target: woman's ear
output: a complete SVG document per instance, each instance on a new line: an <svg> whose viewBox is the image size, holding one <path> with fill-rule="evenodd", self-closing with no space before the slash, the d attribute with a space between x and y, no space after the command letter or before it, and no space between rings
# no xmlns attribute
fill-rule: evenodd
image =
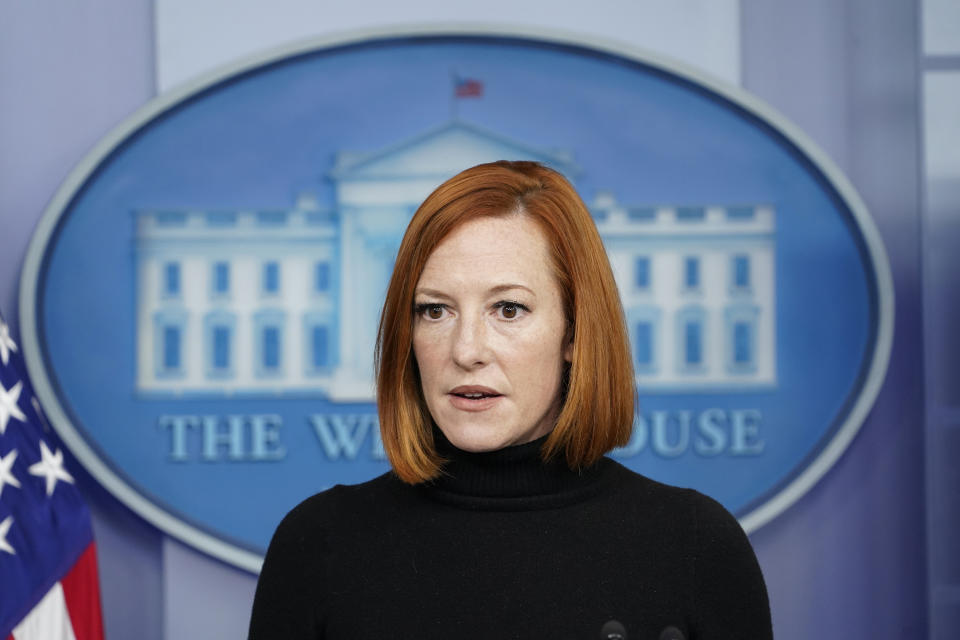
<svg viewBox="0 0 960 640"><path fill-rule="evenodd" d="M573 337L573 332L571 326L567 331L564 339L565 343L563 355L564 359L567 363L572 363Z"/></svg>

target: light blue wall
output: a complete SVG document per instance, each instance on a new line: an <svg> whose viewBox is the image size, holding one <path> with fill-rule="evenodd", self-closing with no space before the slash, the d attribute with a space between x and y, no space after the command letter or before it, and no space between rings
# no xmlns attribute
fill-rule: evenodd
<svg viewBox="0 0 960 640"><path fill-rule="evenodd" d="M154 95L152 3L148 0L84 0L80 2L42 2L0 2L0 308L16 332L18 308L16 300L20 270L32 232L47 202L72 168L104 134ZM161 534L129 511L85 474L74 459L67 462L90 501L98 550L107 637L158 640L163 637L162 601L163 587Z"/></svg>
<svg viewBox="0 0 960 640"><path fill-rule="evenodd" d="M873 412L846 453L821 482L785 514L752 536L770 589L777 638L927 638L927 599L924 496L924 437L920 235L921 231L917 102L917 7L914 1L816 0L795 3L742 0L743 85L794 120L842 167L864 198L886 243L897 289L896 328L891 367ZM30 235L47 201L70 169L104 133L153 95L152 1L146 0L85 0L81 2L0 2L0 307L16 329L18 276ZM107 634L112 638L233 638L243 636L255 579L173 542L135 516L80 471L77 477L91 504L98 545Z"/></svg>
<svg viewBox="0 0 960 640"><path fill-rule="evenodd" d="M924 501L924 442L919 165L917 66L918 3L863 0L811 0L801 3L770 3L763 0L743 0L743 84L796 122L836 161L862 195L884 239L892 269L896 293L895 336L887 378L871 414L847 452L819 484L782 517L752 537L767 576L778 638L927 638Z"/></svg>

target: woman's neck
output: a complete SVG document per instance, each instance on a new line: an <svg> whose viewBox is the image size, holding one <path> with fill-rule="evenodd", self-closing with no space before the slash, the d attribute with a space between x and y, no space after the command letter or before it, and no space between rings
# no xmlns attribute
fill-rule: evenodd
<svg viewBox="0 0 960 640"><path fill-rule="evenodd" d="M601 471L610 461L605 459L587 470L571 470L561 455L545 462L542 457L542 448L550 434L527 443L487 452L469 452L456 448L439 429L434 428L434 439L437 452L446 460L440 477L424 485L425 490L452 499L468 501L475 498L479 503L494 504L498 502L535 501L541 498L551 502L578 494L596 483L602 475Z"/></svg>

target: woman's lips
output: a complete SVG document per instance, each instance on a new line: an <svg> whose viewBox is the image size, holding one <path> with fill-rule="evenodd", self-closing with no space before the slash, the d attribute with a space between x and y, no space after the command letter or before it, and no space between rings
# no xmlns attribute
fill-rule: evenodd
<svg viewBox="0 0 960 640"><path fill-rule="evenodd" d="M453 388L447 395L451 403L455 408L466 411L483 411L491 408L497 404L504 396L492 389L482 386L466 385Z"/></svg>

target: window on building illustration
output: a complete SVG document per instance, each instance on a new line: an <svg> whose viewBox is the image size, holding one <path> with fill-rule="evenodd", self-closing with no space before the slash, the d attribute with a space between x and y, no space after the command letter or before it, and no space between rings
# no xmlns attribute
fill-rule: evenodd
<svg viewBox="0 0 960 640"><path fill-rule="evenodd" d="M733 362L734 366L741 367L748 366L753 363L754 359L753 355L753 330L752 323L744 321L738 321L733 324Z"/></svg>
<svg viewBox="0 0 960 640"><path fill-rule="evenodd" d="M279 369L280 365L281 344L280 329L276 326L265 326L262 330L262 343L261 348L262 362L262 366L265 371L275 371Z"/></svg>
<svg viewBox="0 0 960 640"><path fill-rule="evenodd" d="M702 364L703 360L702 346L703 336L703 326L701 321L693 319L688 319L684 324L684 361L687 366L698 366Z"/></svg>
<svg viewBox="0 0 960 640"><path fill-rule="evenodd" d="M734 206L727 208L726 214L728 220L745 221L753 220L756 216L756 209L752 206Z"/></svg>
<svg viewBox="0 0 960 640"><path fill-rule="evenodd" d="M640 256L635 259L634 266L634 280L635 286L639 289L647 289L650 287L651 271L650 258L645 256Z"/></svg>
<svg viewBox="0 0 960 640"><path fill-rule="evenodd" d="M757 325L760 314L760 308L754 305L735 304L726 310L726 327L725 331L726 339L727 366L729 371L734 374L751 374L756 372L758 355L757 332Z"/></svg>
<svg viewBox="0 0 960 640"><path fill-rule="evenodd" d="M692 373L702 373L706 371L706 321L707 315L705 309L699 305L690 305L677 311L675 328L676 360L678 371L685 374Z"/></svg>
<svg viewBox="0 0 960 640"><path fill-rule="evenodd" d="M743 254L733 255L732 261L733 281L734 288L739 289L746 289L750 287L751 283L750 263L749 256Z"/></svg>
<svg viewBox="0 0 960 640"><path fill-rule="evenodd" d="M660 352L660 346L657 341L660 335L660 322L661 310L656 306L648 304L643 304L626 309L626 313L630 336L635 373L641 376L648 376L655 375L659 366Z"/></svg>
<svg viewBox="0 0 960 640"><path fill-rule="evenodd" d="M185 374L186 356L189 347L186 330L188 316L185 310L177 306L166 305L155 313L153 319L153 346L152 351L153 375L158 379L168 379L181 377Z"/></svg>
<svg viewBox="0 0 960 640"><path fill-rule="evenodd" d="M228 227L236 225L236 213L231 211L211 211L206 213L205 219L207 226L214 227Z"/></svg>
<svg viewBox="0 0 960 640"><path fill-rule="evenodd" d="M178 371L181 367L181 352L182 334L180 326L168 325L163 328L162 336L162 355L163 369L166 371Z"/></svg>
<svg viewBox="0 0 960 640"><path fill-rule="evenodd" d="M259 211L256 216L258 225L263 226L281 226L285 224L287 220L287 212L283 211Z"/></svg>
<svg viewBox="0 0 960 640"><path fill-rule="evenodd" d="M647 320L636 322L634 329L634 348L635 362L638 368L650 368L653 364L653 323Z"/></svg>
<svg viewBox="0 0 960 640"><path fill-rule="evenodd" d="M314 290L317 292L327 292L330 288L330 262L318 262L315 264L314 275Z"/></svg>
<svg viewBox="0 0 960 640"><path fill-rule="evenodd" d="M311 363L314 369L322 369L330 366L329 339L329 330L327 326L323 325L314 325L311 330Z"/></svg>
<svg viewBox="0 0 960 640"><path fill-rule="evenodd" d="M689 289L698 289L700 286L700 260L696 257L686 257L684 260L684 288Z"/></svg>
<svg viewBox="0 0 960 640"><path fill-rule="evenodd" d="M305 219L308 225L313 226L327 225L335 221L335 215L328 211L319 211L315 212L307 212L305 215Z"/></svg>
<svg viewBox="0 0 960 640"><path fill-rule="evenodd" d="M652 207L635 207L627 209L627 216L629 221L636 222L645 222L654 221L656 218L656 209Z"/></svg>
<svg viewBox="0 0 960 640"><path fill-rule="evenodd" d="M264 264L263 269L263 292L269 294L275 294L279 292L280 288L280 266L278 262L274 261L269 261Z"/></svg>
<svg viewBox="0 0 960 640"><path fill-rule="evenodd" d="M700 221L705 219L706 212L704 207L700 206L686 206L682 207L678 207L676 211L676 217L678 221Z"/></svg>
<svg viewBox="0 0 960 640"><path fill-rule="evenodd" d="M156 213L155 218L157 225L161 227L176 227L186 225L187 221L187 216L185 212L171 211L163 211Z"/></svg>
<svg viewBox="0 0 960 640"><path fill-rule="evenodd" d="M230 344L231 332L229 327L225 326L215 326L212 331L212 364L214 370L226 370L230 368Z"/></svg>
<svg viewBox="0 0 960 640"><path fill-rule="evenodd" d="M170 297L179 296L181 291L181 275L180 264L176 262L169 262L164 265L163 274L163 292L165 296Z"/></svg>
<svg viewBox="0 0 960 640"><path fill-rule="evenodd" d="M230 275L229 262L221 261L213 264L213 293L217 295L225 295L229 293L230 285Z"/></svg>
<svg viewBox="0 0 960 640"><path fill-rule="evenodd" d="M264 309L255 313L253 317L253 352L254 374L258 377L275 378L284 374L286 356L284 355L286 318L284 312L278 309Z"/></svg>
<svg viewBox="0 0 960 640"><path fill-rule="evenodd" d="M204 320L204 344L206 372L208 377L218 379L233 377L234 361L234 348L236 319L234 314L221 309L217 309L208 314Z"/></svg>

